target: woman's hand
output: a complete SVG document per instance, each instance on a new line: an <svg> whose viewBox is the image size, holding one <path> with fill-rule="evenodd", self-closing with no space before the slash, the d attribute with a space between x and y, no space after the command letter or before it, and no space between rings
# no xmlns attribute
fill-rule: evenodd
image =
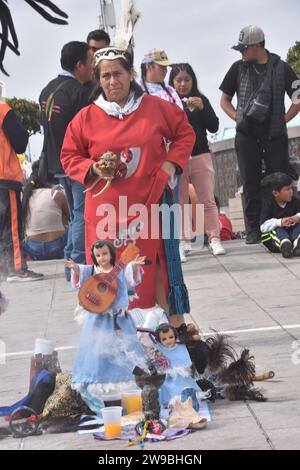
<svg viewBox="0 0 300 470"><path fill-rule="evenodd" d="M168 173L170 177L174 179L174 176L176 172L176 167L172 162L168 161L164 161L161 166L161 169L167 173Z"/></svg>
<svg viewBox="0 0 300 470"><path fill-rule="evenodd" d="M190 105L197 109L202 110L204 109L204 105L203 100L199 97L189 97L188 100L187 105Z"/></svg>
<svg viewBox="0 0 300 470"><path fill-rule="evenodd" d="M78 266L73 260L69 259L65 262L65 266L74 271L74 272L78 277L80 272Z"/></svg>

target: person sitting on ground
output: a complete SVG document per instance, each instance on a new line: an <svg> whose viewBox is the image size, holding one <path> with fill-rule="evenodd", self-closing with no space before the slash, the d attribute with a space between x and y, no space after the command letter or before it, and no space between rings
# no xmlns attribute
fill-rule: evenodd
<svg viewBox="0 0 300 470"><path fill-rule="evenodd" d="M70 216L68 204L62 186L58 185L54 186L47 182L40 180L38 176L39 162L34 162L32 169L32 173L24 189L22 204L25 240L23 244L23 251L34 260L44 260L64 258L64 250L67 240L67 229Z"/></svg>
<svg viewBox="0 0 300 470"><path fill-rule="evenodd" d="M262 202L261 221L262 243L272 252L281 252L283 257L288 258L295 256L300 256L300 199L293 197L292 178L284 173L277 172L265 177L262 181L262 186L264 194Z"/></svg>
<svg viewBox="0 0 300 470"><path fill-rule="evenodd" d="M233 232L231 220L229 219L225 213L220 211L220 204L219 200L217 196L215 196L215 200L218 211L218 216L220 228L220 237L221 241L233 240Z"/></svg>

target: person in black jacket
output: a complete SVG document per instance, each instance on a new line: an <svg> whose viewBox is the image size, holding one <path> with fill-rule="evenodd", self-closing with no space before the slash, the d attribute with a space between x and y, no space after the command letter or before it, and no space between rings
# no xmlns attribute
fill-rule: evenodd
<svg viewBox="0 0 300 470"><path fill-rule="evenodd" d="M173 64L169 79L169 85L173 86L182 100L188 119L194 130L196 137L195 144L188 164L180 178L179 189L179 201L182 206L189 203L189 183L192 183L200 203L204 204L204 229L209 239L209 245L211 250L214 255L219 255L226 254L220 240L220 228L218 216L218 211L214 196L214 171L211 154L209 149L207 137L207 131L214 133L218 131L219 121L208 99L198 90L197 79L191 66L187 63ZM181 242L180 247L181 258L182 262L186 261L185 254L191 251L190 241L188 235L190 231L189 226L189 221L184 220L183 235L185 241Z"/></svg>
<svg viewBox="0 0 300 470"><path fill-rule="evenodd" d="M262 181L262 187L264 195L262 200L261 223L260 229L262 233L262 243L272 252L281 252L283 257L288 258L295 256L300 256L300 199L293 197L292 178L284 173L277 172L265 177Z"/></svg>
<svg viewBox="0 0 300 470"><path fill-rule="evenodd" d="M50 81L40 94L39 100L41 111L41 120L44 130L48 131L47 138L46 152L49 175L49 179L55 176L64 187L70 210L71 222L69 226L68 239L65 249L65 259L70 259L80 264L85 263L84 220L84 186L66 176L62 168L60 160L60 154L66 130L69 123L82 108L89 104L89 89L83 85L92 79L93 65L93 51L86 42L73 41L63 46L61 53L61 63L62 69L58 77ZM53 105L50 121L46 115L46 104L53 93ZM68 281L71 276L67 268L65 272Z"/></svg>

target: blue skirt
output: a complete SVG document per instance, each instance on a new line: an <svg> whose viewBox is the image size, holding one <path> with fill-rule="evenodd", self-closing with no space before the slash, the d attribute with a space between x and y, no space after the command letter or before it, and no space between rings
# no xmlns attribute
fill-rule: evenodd
<svg viewBox="0 0 300 470"><path fill-rule="evenodd" d="M85 320L82 328L81 335L73 369L72 383L77 384L94 384L130 381L135 380L132 371L135 366L145 367L144 351L142 346L137 337L135 325L130 315L127 316L123 313L117 317L117 323L121 329L115 330L113 315L107 313L103 314L91 314L87 312Z"/></svg>

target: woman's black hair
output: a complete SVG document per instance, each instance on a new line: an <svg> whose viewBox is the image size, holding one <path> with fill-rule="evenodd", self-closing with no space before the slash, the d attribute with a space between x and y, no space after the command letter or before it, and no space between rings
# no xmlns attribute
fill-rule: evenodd
<svg viewBox="0 0 300 470"><path fill-rule="evenodd" d="M24 186L23 190L22 205L22 212L23 230L23 234L25 233L26 225L26 221L30 211L29 206L30 197L35 189L46 188L50 188L51 186L50 182L42 180L38 175L39 169L39 160L34 162L32 166L32 172L28 180Z"/></svg>
<svg viewBox="0 0 300 470"><path fill-rule="evenodd" d="M178 336L175 327L168 323L162 323L156 328L155 333L155 338L158 343L160 343L160 333L166 333L171 329L173 332L176 340Z"/></svg>
<svg viewBox="0 0 300 470"><path fill-rule="evenodd" d="M96 266L98 265L94 252L95 247L97 249L102 248L106 246L109 250L110 251L111 259L110 261L113 266L115 265L116 255L116 249L112 243L110 241L106 240L99 240L92 244L91 249L91 257L94 264Z"/></svg>
<svg viewBox="0 0 300 470"><path fill-rule="evenodd" d="M197 79L194 71L190 64L186 63L177 63L179 64L174 64L171 66L171 70L169 78L169 85L175 88L174 84L174 80L179 73L183 71L185 71L192 79L192 87L190 92L188 96L186 97L193 96L201 97L204 95L199 91L198 86Z"/></svg>
<svg viewBox="0 0 300 470"><path fill-rule="evenodd" d="M146 83L147 68L146 65L154 65L154 62L152 62L148 64L141 63L141 77L143 84L145 90L147 94L150 94L147 86ZM166 86L164 82L159 82L158 84L163 88L170 97L172 102L176 104L176 102L174 98Z"/></svg>
<svg viewBox="0 0 300 470"><path fill-rule="evenodd" d="M99 83L100 79L100 72L101 60L98 65L94 68L93 77L94 87L90 97L91 101L93 101L97 99L100 95L101 94L103 94L106 99L105 93ZM130 84L130 90L134 92L135 96L136 99L140 97L144 93L142 89L137 82L133 79ZM131 66L125 59L120 58L114 60L118 60L121 65L127 72L131 72L132 68L132 64Z"/></svg>

